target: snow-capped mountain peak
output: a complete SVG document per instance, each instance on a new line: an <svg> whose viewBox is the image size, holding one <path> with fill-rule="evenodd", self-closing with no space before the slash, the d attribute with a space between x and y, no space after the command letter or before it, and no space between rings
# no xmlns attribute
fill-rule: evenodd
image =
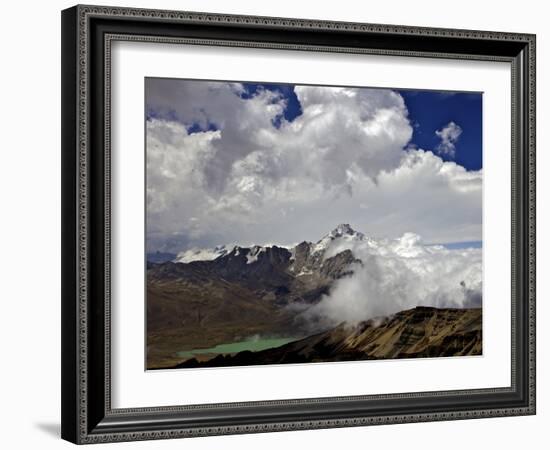
<svg viewBox="0 0 550 450"><path fill-rule="evenodd" d="M178 254L174 261L176 263L189 263L193 261L211 261L228 254L232 252L238 248L232 245L220 245L213 248L205 249L198 248L194 248L178 253Z"/></svg>
<svg viewBox="0 0 550 450"><path fill-rule="evenodd" d="M360 235L363 233L359 233L352 228L349 224L340 224L328 234L333 237L339 237L345 235Z"/></svg>
<svg viewBox="0 0 550 450"><path fill-rule="evenodd" d="M337 240L350 241L361 241L365 239L365 235L363 233L355 231L349 224L340 224L334 229L312 246L312 253L317 253L326 251L331 245L333 241Z"/></svg>

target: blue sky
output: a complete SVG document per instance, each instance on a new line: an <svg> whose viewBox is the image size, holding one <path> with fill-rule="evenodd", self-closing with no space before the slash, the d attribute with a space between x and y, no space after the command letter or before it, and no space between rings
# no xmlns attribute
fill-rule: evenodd
<svg viewBox="0 0 550 450"><path fill-rule="evenodd" d="M456 155L452 158L445 155L439 155L446 161L452 160L469 170L478 170L482 168L482 93L446 92L411 90L398 90L404 99L409 113L409 117L413 126L413 134L412 143L423 149L433 149L439 144L439 137L434 133L450 122L454 122L461 127L462 132L456 144Z"/></svg>
<svg viewBox="0 0 550 450"><path fill-rule="evenodd" d="M395 89L403 98L409 113L409 119L413 127L413 135L410 145L427 150L436 150L441 139L435 132L442 129L449 123L453 122L459 126L461 130L460 136L456 141L454 155L438 153L441 158L446 161L453 161L469 170L478 170L482 168L482 94L477 92L457 92ZM287 105L282 116L274 118L273 125L278 128L283 117L290 122L302 114L302 108L294 90L294 85L288 84L248 83L242 83L244 90L240 98L249 99L256 95L262 90L268 90L279 93L285 100ZM204 125L194 124L187 124L188 133L217 130L216 124L210 123ZM153 118L155 113L149 113Z"/></svg>

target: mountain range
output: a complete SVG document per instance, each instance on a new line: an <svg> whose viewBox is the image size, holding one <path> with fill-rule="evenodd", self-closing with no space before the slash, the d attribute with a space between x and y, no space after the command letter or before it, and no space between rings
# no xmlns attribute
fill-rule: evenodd
<svg viewBox="0 0 550 450"><path fill-rule="evenodd" d="M147 368L184 367L203 364L220 365L253 364L256 356L260 364L281 361L281 355L275 356L274 349L249 353L247 362L242 360L243 356L228 355L226 360L209 361L208 355L190 362L181 361L177 354L183 349L207 348L228 342L237 342L250 336L295 337L295 342L279 348L291 359L291 354L307 355L312 360L325 360L310 351L305 352L299 346L321 349L319 342L312 344L322 333L332 333L322 339L351 339L358 332L343 324L335 328L319 330L304 313L329 293L334 283L341 278L350 276L364 263L355 257L352 249L356 242L376 248L378 242L342 223L316 242L304 241L291 247L273 245L263 246L220 246L210 249L192 249L179 253L172 261L158 262L147 260ZM381 354L365 350L368 343L363 346L342 347L337 345L332 352L322 351L326 360L337 360L345 355L352 359L369 359L383 357L402 357L406 354L418 356L421 352L438 353L433 348L440 348L440 354L451 354L450 347L442 345L416 350L391 351ZM481 338L476 334L469 343L473 353L481 349L476 340ZM447 322L458 321L456 313L446 312ZM481 309L476 309L480 314L471 313L480 320L477 331L481 332ZM421 326L427 329L430 319L426 316ZM419 319L418 311L412 319L407 316L407 321ZM408 333L406 326L399 334ZM467 331L456 328L453 333Z"/></svg>

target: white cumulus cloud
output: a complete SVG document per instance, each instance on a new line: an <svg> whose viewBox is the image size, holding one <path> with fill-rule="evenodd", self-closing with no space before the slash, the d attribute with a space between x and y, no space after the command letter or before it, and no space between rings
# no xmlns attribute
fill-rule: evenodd
<svg viewBox="0 0 550 450"><path fill-rule="evenodd" d="M456 144L463 131L461 127L452 121L445 126L441 129L436 131L435 134L439 137L441 141L436 148L436 149L439 154L446 155L450 157L454 157L456 152Z"/></svg>
<svg viewBox="0 0 550 450"><path fill-rule="evenodd" d="M330 294L324 296L318 304L312 307L304 313L308 319L326 327L344 322L352 324L372 318L385 316L418 306L448 307L452 308L473 307L481 307L482 295L482 251L478 248L451 250L439 245L425 245L417 234L406 233L398 239L352 241L341 240L339 248L330 249L333 254L348 248L363 262L354 264L355 273L351 276L338 280L331 290Z"/></svg>
<svg viewBox="0 0 550 450"><path fill-rule="evenodd" d="M146 79L147 107L151 113L147 125L147 236L149 249L178 252L195 247L212 247L226 243L259 244L267 242L290 244L324 235L338 223L350 222L369 235L390 238L409 232L421 234L427 242L452 242L481 240L481 171L471 172L452 162L445 162L432 152L419 149L403 150L411 140L412 130L404 100L397 92L385 89L346 88L298 86L294 89L303 113L290 122L281 117L288 101L281 93L264 89L251 96L243 96L244 85L233 83L154 79ZM191 133L187 131L192 125L206 131ZM273 125L278 118L280 126Z"/></svg>

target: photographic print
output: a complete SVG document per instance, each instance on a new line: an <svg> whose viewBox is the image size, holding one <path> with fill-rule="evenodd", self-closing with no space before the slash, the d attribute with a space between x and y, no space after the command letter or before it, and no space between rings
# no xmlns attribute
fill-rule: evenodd
<svg viewBox="0 0 550 450"><path fill-rule="evenodd" d="M482 93L233 81L145 78L146 233L146 369L171 369L466 356L482 355Z"/></svg>

